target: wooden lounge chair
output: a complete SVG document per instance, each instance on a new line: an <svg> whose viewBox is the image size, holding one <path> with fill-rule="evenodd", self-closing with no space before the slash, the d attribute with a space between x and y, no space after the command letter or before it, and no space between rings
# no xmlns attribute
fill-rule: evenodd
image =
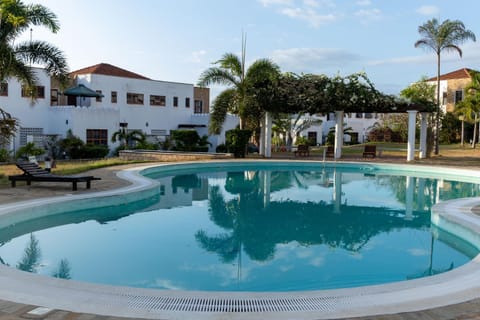
<svg viewBox="0 0 480 320"><path fill-rule="evenodd" d="M328 146L327 147L325 155L327 157L334 157L334 146L330 146L332 145Z"/></svg>
<svg viewBox="0 0 480 320"><path fill-rule="evenodd" d="M309 148L309 146L307 145L298 145L297 150L294 151L294 154L295 158L298 154L298 156L302 156L306 157L310 155Z"/></svg>
<svg viewBox="0 0 480 320"><path fill-rule="evenodd" d="M363 158L369 158L367 157L375 158L376 156L376 145L365 145L364 147Z"/></svg>
<svg viewBox="0 0 480 320"><path fill-rule="evenodd" d="M26 181L27 185L31 185L31 181L46 182L71 182L73 191L77 191L77 182L86 182L86 188L90 189L92 180L101 180L101 178L90 176L63 176L51 174L50 172L42 168L37 164L30 162L25 162L17 162L16 165L19 169L23 171L23 174L19 175L14 175L7 177L11 182L11 187L16 187L16 181Z"/></svg>

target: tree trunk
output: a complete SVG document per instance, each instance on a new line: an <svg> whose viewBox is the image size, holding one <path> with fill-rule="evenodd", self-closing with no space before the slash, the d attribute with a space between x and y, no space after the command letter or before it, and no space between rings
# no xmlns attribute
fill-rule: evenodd
<svg viewBox="0 0 480 320"><path fill-rule="evenodd" d="M473 150L476 146L476 142L477 128L477 113L475 113L474 124L473 136L472 145Z"/></svg>
<svg viewBox="0 0 480 320"><path fill-rule="evenodd" d="M440 107L441 103L440 98L440 52L437 52L437 108L435 117L434 136L434 154L437 155L439 154L439 133L440 111Z"/></svg>
<svg viewBox="0 0 480 320"><path fill-rule="evenodd" d="M461 146L464 147L464 121L462 118L461 125Z"/></svg>

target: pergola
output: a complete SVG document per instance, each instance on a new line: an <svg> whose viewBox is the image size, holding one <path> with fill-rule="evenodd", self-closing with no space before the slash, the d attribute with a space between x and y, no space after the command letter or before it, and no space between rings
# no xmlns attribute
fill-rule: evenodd
<svg viewBox="0 0 480 320"><path fill-rule="evenodd" d="M271 155L272 113L284 112L289 113L299 113L322 114L334 112L336 120L335 129L334 159L339 159L342 155L343 139L344 113L408 113L408 130L407 161L414 161L415 151L415 132L416 116L420 112L421 121L419 157L424 159L427 154L427 114L434 111L434 104L428 101L412 103L408 101L400 100L393 96L384 94L376 90L373 85L364 74L354 74L349 76L329 78L323 75L305 75L301 76L291 75L284 76L272 86L260 92L257 96L264 107L265 115L261 125L260 153L269 159Z"/></svg>

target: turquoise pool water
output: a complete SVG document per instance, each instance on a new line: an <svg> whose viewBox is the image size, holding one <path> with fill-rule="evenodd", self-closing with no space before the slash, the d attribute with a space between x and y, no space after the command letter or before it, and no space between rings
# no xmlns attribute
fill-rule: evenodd
<svg viewBox="0 0 480 320"><path fill-rule="evenodd" d="M295 291L353 287L419 278L447 271L466 263L478 253L478 249L458 238L432 226L430 222L430 209L437 201L479 195L479 184L457 181L450 177L434 179L425 174L402 171L380 170L368 166L359 168L285 163L275 164L241 164L204 168L198 165L170 170L151 169L145 172L147 176L158 181L160 186L148 198L137 201L126 201L120 195L116 204L85 210L69 210L65 204L65 212L8 226L0 230L0 262L19 269L46 275L97 283L163 289L239 291Z"/></svg>

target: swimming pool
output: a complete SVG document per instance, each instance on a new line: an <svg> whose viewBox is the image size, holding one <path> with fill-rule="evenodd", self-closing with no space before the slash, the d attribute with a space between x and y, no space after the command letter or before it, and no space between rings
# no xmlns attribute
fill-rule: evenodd
<svg viewBox="0 0 480 320"><path fill-rule="evenodd" d="M354 294L355 298L354 299L343 291L334 290L334 296L332 296L332 292L328 290L318 291L307 291L311 293L307 293L302 291L299 292L302 297L314 295L318 301L318 296L321 296L323 303L319 303L324 310L329 308L325 305L336 305L335 301L336 302L341 302L341 304L345 303L348 300L347 304L350 309L358 304L353 301L356 299L363 299L373 292L377 293L382 292L382 301L386 297L385 292L391 293L392 286L387 285L378 287L379 286L368 287L370 289L365 289L366 287L362 287L358 290L348 291L349 292L357 292ZM403 168L375 166L365 166L361 174L361 175L367 179L374 179L378 174L382 174L382 170L393 171L405 174L406 173L412 174L412 171L407 170ZM414 287L415 286L428 283L438 285L441 279L452 278L456 274L460 273L466 269L471 268L471 263L467 266L459 268L458 272L454 270L450 272L448 277L438 276L432 277L432 280L428 281L418 280L402 282L406 284L399 285L404 291L410 288L410 284L415 283ZM324 178L320 175L320 179L318 182L325 186L328 185L330 186L326 188L331 191L330 194L333 199L333 195L340 195L341 200L342 196L349 195L349 199L347 205L352 198L348 191L344 185L341 190L336 190L339 188L334 188L335 180L336 178L338 181L338 176L336 177L332 175L325 181L320 180ZM145 194L147 190L157 189L162 194L161 182L155 186L155 185L150 185L148 188L144 189L140 192L134 191L131 196L129 193L123 193L123 196L131 198L128 202L131 202L132 199L136 199L140 195L146 198L150 198L150 196L146 196ZM452 187L452 185L447 180L452 177L456 177L458 173L454 169L449 173L447 173L444 177L443 185L437 185L436 190L440 190ZM436 175L435 169L431 170L431 171L423 169L424 170L418 170L421 172L416 172L414 180L418 179L419 183L421 178L428 178L429 176ZM417 213L414 205L411 212L406 206L403 213L404 215L403 220L407 221L410 219L415 220ZM188 165L170 167L166 170L174 171L178 172L178 170L189 170L194 167L200 175L197 165L186 164ZM189 189L184 187L192 183L185 180L181 181L176 183L178 188L177 192L182 192L184 195L189 193L185 193L185 189ZM142 291L138 291L134 289L129 289L126 291L133 292L140 292L143 294L137 295L143 297L153 295L157 297L164 294L160 294L157 290L155 293ZM344 177L352 174L352 169L347 165L344 166L336 164L334 168L338 171L342 171L338 168L346 169L346 173L342 173L343 178ZM332 198L331 206L334 211L337 203L339 204L339 207L342 211L345 207L345 198L341 201L335 201L334 202ZM53 214L58 214L59 212L55 212L59 206L57 205L52 205L49 209L44 211L43 215ZM473 177L470 175L464 175L463 177L456 180L463 180L466 182L472 182L474 183L477 178ZM108 199L103 199L96 201L96 204L103 203L107 206L111 206L113 199L106 198ZM143 171L144 174L150 175L157 175L157 169L153 168L150 168ZM291 164L279 164L268 163L260 165L266 167L286 165L284 166L291 166ZM221 163L215 164L209 164L210 167L223 169L223 167L227 164ZM192 295L185 292L180 292L179 294L173 293L166 294L169 296L176 296L180 295L184 296L188 296ZM221 296L225 299L226 297L217 292L215 292L208 295L210 297L217 297ZM275 184L270 184L270 190L271 194L278 192L275 188ZM74 209L82 208L82 206L74 203L70 203L69 206ZM404 195L405 203L409 203L409 192L405 192ZM85 286L84 284L80 284L73 281L71 281L77 289ZM249 292L247 296L249 299L253 297L259 298L259 296ZM118 290L113 289L109 289L115 292L123 292L127 289L122 288ZM405 184L409 184L409 179L405 176L402 178ZM306 310L298 306L298 301L294 303L297 305L296 310ZM266 297L264 292L261 292L260 295L265 299L270 300ZM23 214L32 218L32 214L23 212ZM443 191L438 193L441 198L444 194ZM270 297L278 297L278 295L274 294L270 294ZM272 307L272 311L278 310L282 309L279 307L276 309ZM294 198L293 193L288 193L292 199ZM253 169L258 169L258 164L255 164ZM85 200L85 203L89 204L93 201ZM248 299L243 298L244 303L248 303ZM18 211L16 216L17 220L17 224L19 223L18 218ZM395 303L400 304L400 302L397 298ZM415 196L415 191L419 188L413 188ZM215 252L214 256L218 259L218 256ZM413 184L418 186L417 181ZM168 190L164 190L162 191L168 193ZM76 202L83 201L76 199ZM88 288L92 287L89 284L87 287ZM239 295L233 295L234 297L238 297ZM380 200L384 201L383 196ZM225 184L222 179L222 185ZM131 298L134 296L130 295L128 296ZM345 300L346 295L349 298ZM237 186L233 182L232 185ZM408 187L405 191L409 191ZM39 282L43 282L46 280L42 280ZM296 296L299 294L294 294L292 295ZM319 304L317 300L317 308ZM338 312L338 306L334 308L336 308ZM272 205L272 200L269 204ZM189 173L186 171L182 173ZM405 216L410 214L412 216ZM62 288L64 285L62 281ZM160 177L161 179L166 177ZM217 233L213 233L214 236ZM415 274L414 276L411 278L415 278ZM138 300L136 303L139 304ZM217 176L217 181L219 180ZM359 296L359 291L361 293ZM412 294L412 299L414 296ZM237 164L240 166L241 164ZM251 170L247 170L250 172ZM398 287L398 283L396 286ZM195 294L194 292L191 294ZM241 292L240 296L242 296ZM430 296L432 295L430 292ZM116 296L118 297L118 293ZM124 296L122 293L122 297ZM112 217L108 218L111 219Z"/></svg>

